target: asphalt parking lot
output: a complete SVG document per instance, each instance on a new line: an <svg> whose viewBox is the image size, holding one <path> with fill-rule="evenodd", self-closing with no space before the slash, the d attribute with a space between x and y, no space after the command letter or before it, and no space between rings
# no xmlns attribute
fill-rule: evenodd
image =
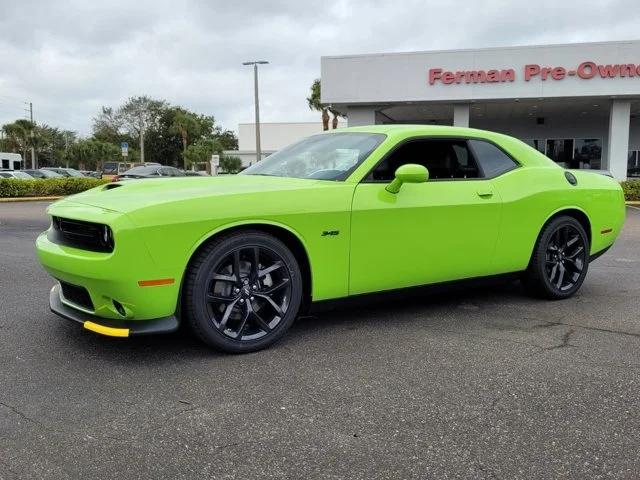
<svg viewBox="0 0 640 480"><path fill-rule="evenodd" d="M526 298L517 284L474 289L327 312L299 320L281 343L269 350L239 357L211 352L186 333L124 340L99 337L55 316L48 311L48 294L52 282L35 260L32 240L48 226L43 203L0 204L0 478L346 478L350 479L431 478L640 478L640 209L628 209L625 230L612 250L593 264L580 294L567 301L547 302Z"/></svg>

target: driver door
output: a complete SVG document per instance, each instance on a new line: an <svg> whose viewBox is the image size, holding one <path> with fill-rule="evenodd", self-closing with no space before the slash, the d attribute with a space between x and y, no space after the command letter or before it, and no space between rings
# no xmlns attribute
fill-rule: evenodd
<svg viewBox="0 0 640 480"><path fill-rule="evenodd" d="M465 139L412 139L396 148L356 187L352 204L350 282L350 295L489 275L500 225L501 201L490 180L484 178ZM429 180L424 183L404 183L397 194L390 193L384 189L392 179L396 168L407 163L423 164L429 171Z"/></svg>

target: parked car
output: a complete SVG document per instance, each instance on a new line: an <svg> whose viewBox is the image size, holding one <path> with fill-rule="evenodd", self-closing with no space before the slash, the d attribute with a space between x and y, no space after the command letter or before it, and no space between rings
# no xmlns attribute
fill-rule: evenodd
<svg viewBox="0 0 640 480"><path fill-rule="evenodd" d="M34 180L34 177L23 171L19 170L15 171L7 170L3 170L1 171L0 172L0 178L14 178L28 180Z"/></svg>
<svg viewBox="0 0 640 480"><path fill-rule="evenodd" d="M309 137L266 158L240 174L206 178L196 182L189 178L118 183L80 193L49 206L50 229L37 238L38 259L57 282L50 294L50 310L97 333L119 337L173 331L184 321L202 341L217 349L240 353L265 348L282 337L301 311L312 303L405 288L500 275L521 279L527 291L537 297L558 300L572 297L582 286L590 263L608 250L621 232L625 216L624 194L618 181L586 170L567 171L524 142L499 133L457 127L406 125L376 125L342 129ZM599 290L594 282L582 301Z"/></svg>
<svg viewBox="0 0 640 480"><path fill-rule="evenodd" d="M40 170L46 170L54 172L59 174L64 177L73 177L86 178L81 172L77 170L72 168L52 167L44 167Z"/></svg>
<svg viewBox="0 0 640 480"><path fill-rule="evenodd" d="M37 179L54 178L62 178L63 176L51 170L41 169L27 169L22 171L26 173Z"/></svg>
<svg viewBox="0 0 640 480"><path fill-rule="evenodd" d="M80 173L87 177L101 179L102 177L102 172L98 171L95 171L81 170Z"/></svg>
<svg viewBox="0 0 640 480"><path fill-rule="evenodd" d="M131 163L123 162L118 162L108 161L103 163L102 174L105 176L113 176L121 174L133 167Z"/></svg>
<svg viewBox="0 0 640 480"><path fill-rule="evenodd" d="M103 163L102 175L109 177L117 175L120 175L134 167L141 166L161 166L161 164L154 162L138 162L134 163L126 162L120 162L108 161Z"/></svg>
<svg viewBox="0 0 640 480"><path fill-rule="evenodd" d="M135 167L125 172L121 175L113 177L112 181L150 178L171 177L177 177L186 176L183 171L171 166L153 165L148 165L142 166Z"/></svg>

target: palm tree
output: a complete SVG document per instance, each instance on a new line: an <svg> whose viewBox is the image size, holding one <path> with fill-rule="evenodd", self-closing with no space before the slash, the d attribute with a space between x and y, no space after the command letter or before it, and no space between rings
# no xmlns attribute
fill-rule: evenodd
<svg viewBox="0 0 640 480"><path fill-rule="evenodd" d="M12 123L4 125L2 129L7 137L7 141L11 149L22 151L23 160L26 166L26 157L27 151L32 141L31 136L34 129L34 124L28 120L20 119ZM33 166L33 157L31 160Z"/></svg>
<svg viewBox="0 0 640 480"><path fill-rule="evenodd" d="M339 123L338 117L344 117L345 116L338 111L331 107L329 107L329 112L333 115L332 124L332 129L336 129L338 127L338 123Z"/></svg>
<svg viewBox="0 0 640 480"><path fill-rule="evenodd" d="M321 102L321 84L320 79L315 79L311 87L311 94L307 99L308 105L311 110L320 111L322 112L322 116L323 130L326 131L329 129L329 123L330 117L328 112L328 108L324 106Z"/></svg>
<svg viewBox="0 0 640 480"><path fill-rule="evenodd" d="M330 112L333 116L332 123L332 128L336 129L338 125L338 117L343 117L345 116L335 109L330 105L321 104L321 79L315 79L311 87L311 94L307 99L308 105L311 110L321 111L322 113L323 130L325 131L329 130Z"/></svg>
<svg viewBox="0 0 640 480"><path fill-rule="evenodd" d="M185 170L187 167L187 159L185 155L188 145L189 133L193 136L197 136L198 123L191 113L182 111L178 111L175 115L172 124L171 129L181 137L183 149L183 166Z"/></svg>

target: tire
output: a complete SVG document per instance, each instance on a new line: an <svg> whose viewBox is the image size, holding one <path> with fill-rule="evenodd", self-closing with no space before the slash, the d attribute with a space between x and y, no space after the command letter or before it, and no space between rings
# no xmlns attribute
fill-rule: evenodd
<svg viewBox="0 0 640 480"><path fill-rule="evenodd" d="M536 242L528 268L523 277L523 284L528 292L537 297L552 299L563 299L571 297L581 286L587 274L590 248L588 236L581 224L573 217L563 215L555 218L544 226Z"/></svg>
<svg viewBox="0 0 640 480"><path fill-rule="evenodd" d="M198 338L213 348L230 353L245 353L264 349L279 340L294 322L301 304L303 288L301 272L297 260L284 243L272 236L259 231L241 231L222 236L210 242L193 257L186 272L183 295L183 313L188 325Z"/></svg>

